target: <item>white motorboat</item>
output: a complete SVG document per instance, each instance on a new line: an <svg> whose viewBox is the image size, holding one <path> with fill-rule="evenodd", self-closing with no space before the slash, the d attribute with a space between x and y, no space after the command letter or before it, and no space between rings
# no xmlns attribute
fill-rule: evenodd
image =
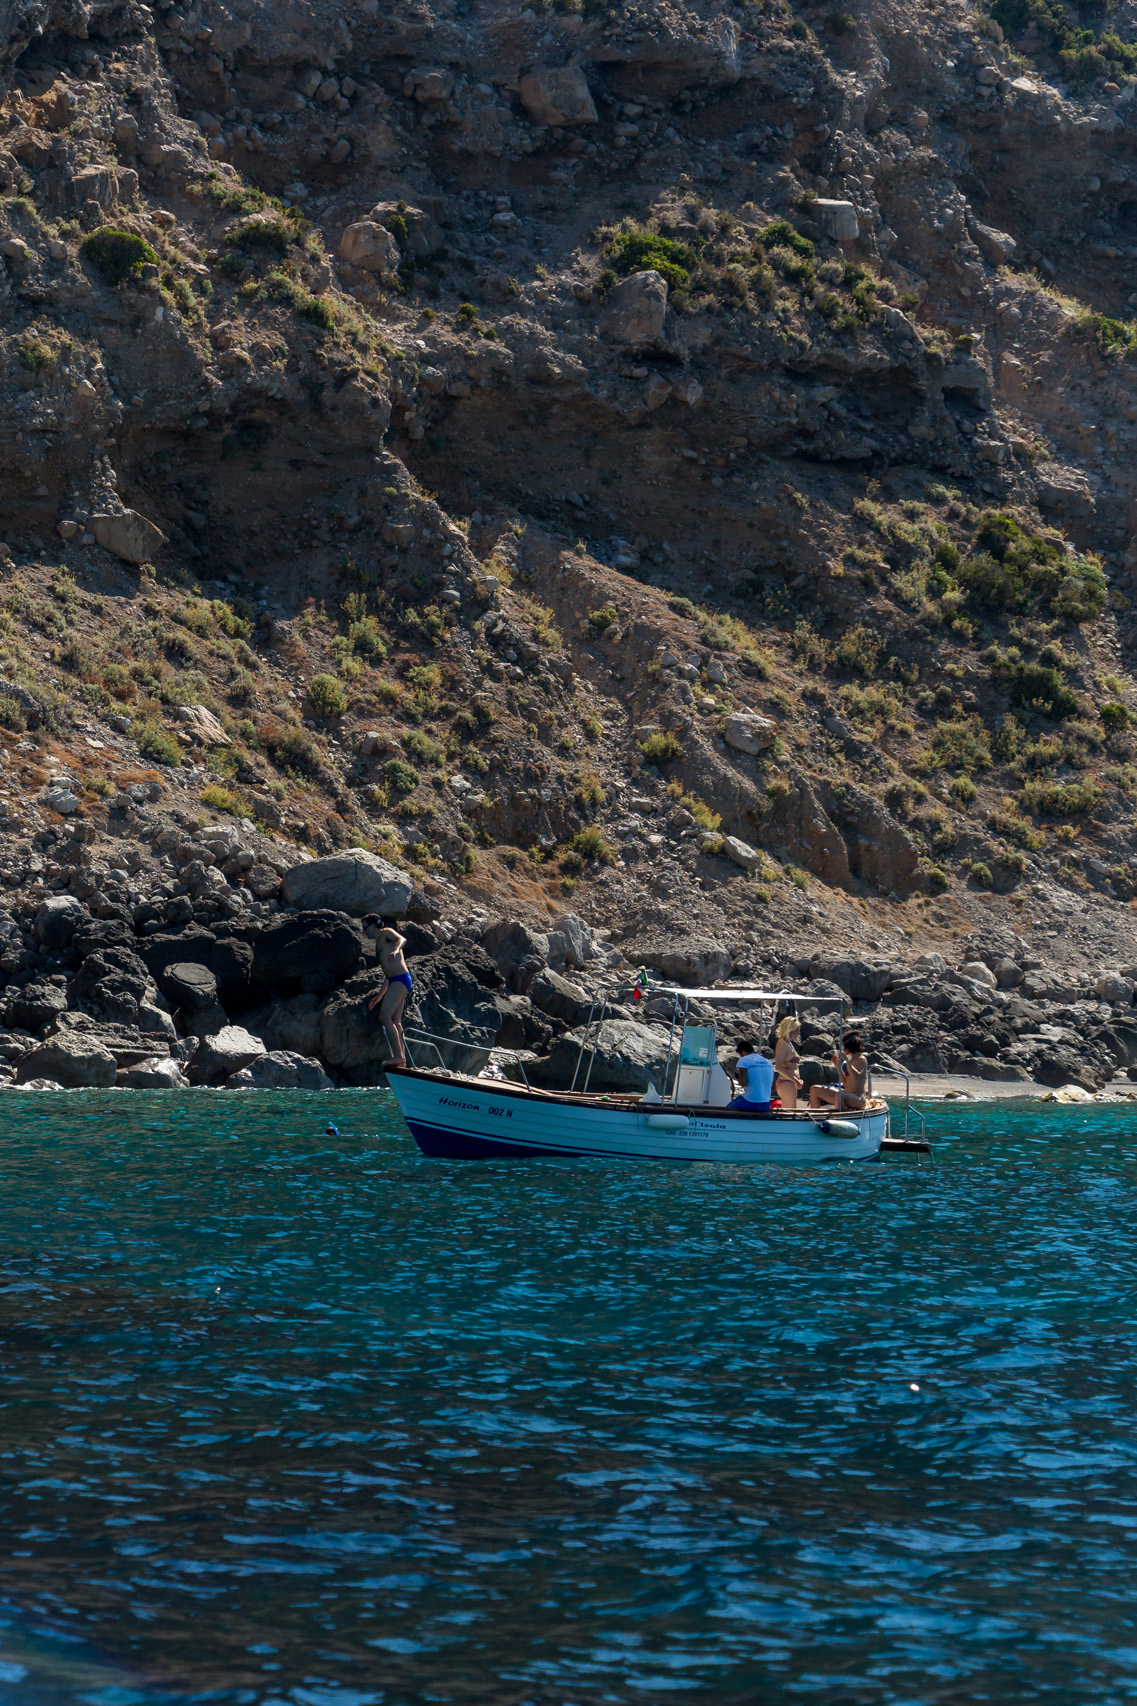
<svg viewBox="0 0 1137 1706"><path fill-rule="evenodd" d="M606 1094L588 1089L602 1017L593 1012L585 1029L572 1086L567 1090L542 1089L514 1080L449 1071L442 1066L441 1044L453 1049L453 1042L407 1025L408 1066L388 1069L388 1081L417 1145L425 1155L452 1158L555 1156L803 1165L874 1160L886 1149L914 1149L931 1153L924 1137L909 1139L907 1097L904 1138L891 1138L889 1104L870 1091L864 1109L799 1109L762 1112L730 1106L733 1085L718 1061L715 1023L689 1023L691 1002L817 1004L821 998L747 989L680 989L652 990L675 997L662 1094L654 1085L644 1095ZM435 1070L413 1062L433 1051L441 1064Z"/></svg>

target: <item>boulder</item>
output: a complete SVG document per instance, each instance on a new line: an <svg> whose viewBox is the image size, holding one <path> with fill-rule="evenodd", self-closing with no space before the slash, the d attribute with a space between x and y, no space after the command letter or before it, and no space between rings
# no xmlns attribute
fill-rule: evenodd
<svg viewBox="0 0 1137 1706"><path fill-rule="evenodd" d="M279 1050L263 1054L225 1080L225 1089L293 1089L323 1091L335 1087L318 1060L291 1051Z"/></svg>
<svg viewBox="0 0 1137 1706"><path fill-rule="evenodd" d="M756 871L763 864L763 857L760 852L736 836L725 836L722 841L722 851L732 862L745 871Z"/></svg>
<svg viewBox="0 0 1137 1706"><path fill-rule="evenodd" d="M442 949L414 970L415 989L408 1005L412 1010L406 1021L446 1041L436 1043L445 1064L452 1069L474 1074L482 1069L497 1038L500 1017L493 993L502 987L501 976L493 961L476 945L454 943ZM424 1048L416 1054L422 1064L438 1063L432 1049Z"/></svg>
<svg viewBox="0 0 1137 1706"><path fill-rule="evenodd" d="M997 988L997 979L994 973L984 962L977 960L964 963L960 968L961 974L972 981L992 989Z"/></svg>
<svg viewBox="0 0 1137 1706"><path fill-rule="evenodd" d="M1100 1089L1112 1075L1112 1059L1108 1068L1087 1059L1081 1050L1060 1044L1050 1044L1034 1060L1034 1079L1053 1088L1060 1088L1068 1084L1076 1084L1091 1092ZM1103 1055L1109 1059L1107 1052L1103 1050Z"/></svg>
<svg viewBox="0 0 1137 1706"><path fill-rule="evenodd" d="M584 989L546 968L536 978L529 991L529 998L533 1006L552 1017L572 1026L579 1025L585 1021L593 1004Z"/></svg>
<svg viewBox="0 0 1137 1706"><path fill-rule="evenodd" d="M520 78L518 88L521 100L530 118L537 124L555 127L567 127L598 122L598 114L584 73L576 66L534 71Z"/></svg>
<svg viewBox="0 0 1137 1706"><path fill-rule="evenodd" d="M729 952L715 944L693 944L684 949L626 949L626 957L634 964L638 963L656 970L676 983L688 987L708 986L726 980L731 974L733 963Z"/></svg>
<svg viewBox="0 0 1137 1706"><path fill-rule="evenodd" d="M309 861L291 867L284 875L283 890L285 901L301 910L329 909L359 917L372 912L386 918L400 918L409 903L414 882L408 874L381 857L364 849L352 848L328 857Z"/></svg>
<svg viewBox="0 0 1137 1706"><path fill-rule="evenodd" d="M752 712L734 711L726 717L723 732L723 737L727 745L741 752L754 755L769 748L777 737L777 725L770 719Z"/></svg>
<svg viewBox="0 0 1137 1706"><path fill-rule="evenodd" d="M406 249L411 256L425 259L439 252L444 246L445 239L442 229L432 217L420 208L404 205L400 207L398 201L384 201L376 204L370 212L369 219L389 228L397 218L406 232L405 242L399 237L400 246Z"/></svg>
<svg viewBox="0 0 1137 1706"><path fill-rule="evenodd" d="M654 348L663 343L668 300L668 286L661 274L653 269L631 275L614 286L608 295L602 322L603 331L612 341L638 348Z"/></svg>
<svg viewBox="0 0 1137 1706"><path fill-rule="evenodd" d="M116 1083L116 1061L110 1050L93 1037L80 1032L67 1032L51 1038L23 1056L16 1068L16 1082L26 1083L34 1079L47 1078L64 1088L109 1088Z"/></svg>
<svg viewBox="0 0 1137 1706"><path fill-rule="evenodd" d="M85 919L75 934L71 945L80 960L105 947L116 946L133 948L135 940L133 929L123 919Z"/></svg>
<svg viewBox="0 0 1137 1706"><path fill-rule="evenodd" d="M382 987L384 980L381 971L369 970L360 973L338 987L319 1013L320 1044L319 1053L328 1065L338 1068L347 1082L356 1085L376 1084L383 1081L382 1063L390 1056L390 1045L378 1018L378 1009L368 1011L368 1002ZM420 1062L424 1065L437 1066L438 1058L432 1054ZM403 1015L404 1024L410 1022L406 1004Z"/></svg>
<svg viewBox="0 0 1137 1706"><path fill-rule="evenodd" d="M54 786L46 789L40 795L42 803L50 810L64 817L73 815L78 811L80 800L67 786Z"/></svg>
<svg viewBox="0 0 1137 1706"><path fill-rule="evenodd" d="M192 735L204 745L226 747L232 744L217 716L205 706L199 704L179 705L177 712L179 719L189 730Z"/></svg>
<svg viewBox="0 0 1137 1706"><path fill-rule="evenodd" d="M1015 238L1008 233L985 224L973 218L969 223L970 233L977 246L988 261L995 265L1005 265L1013 260L1018 246Z"/></svg>
<svg viewBox="0 0 1137 1706"><path fill-rule="evenodd" d="M92 517L90 525L98 543L121 559L134 563L149 562L168 541L166 537L158 527L136 511L129 509L120 514L99 514Z"/></svg>
<svg viewBox="0 0 1137 1706"><path fill-rule="evenodd" d="M860 237L860 229L856 209L852 201L819 198L812 205L811 211L827 237L838 243L854 242Z"/></svg>
<svg viewBox="0 0 1137 1706"><path fill-rule="evenodd" d="M1088 479L1081 471L1072 467L1058 464L1043 464L1037 472L1036 502L1042 510L1068 518L1087 518L1095 512L1095 500Z"/></svg>
<svg viewBox="0 0 1137 1706"><path fill-rule="evenodd" d="M1118 1068L1126 1069L1137 1066L1137 1020L1119 1015L1093 1034L1092 1040L1108 1050Z"/></svg>
<svg viewBox="0 0 1137 1706"><path fill-rule="evenodd" d="M1104 972L1098 976L1093 985L1094 992L1100 1000L1113 1006L1126 1007L1132 1005L1134 993L1134 982L1116 972Z"/></svg>
<svg viewBox="0 0 1137 1706"><path fill-rule="evenodd" d="M116 1081L119 1087L134 1089L179 1089L187 1087L188 1081L177 1061L169 1057L154 1056L146 1059L133 1066L118 1071Z"/></svg>
<svg viewBox="0 0 1137 1706"><path fill-rule="evenodd" d="M995 976L997 987L1004 990L1018 987L1023 982L1024 974L1022 967L1013 959L1009 957L1002 957L997 960L992 968Z"/></svg>
<svg viewBox="0 0 1137 1706"><path fill-rule="evenodd" d="M97 1020L87 1013L68 1012L57 1016L46 1036L46 1041L61 1035L82 1035L87 1041L96 1042L111 1053L119 1070L132 1067L153 1056L165 1057L170 1052L169 1043L177 1038L143 1034L134 1024L121 1024Z"/></svg>
<svg viewBox="0 0 1137 1706"><path fill-rule="evenodd" d="M216 975L204 965L193 962L175 962L162 972L157 981L163 994L175 1008L191 1014L215 1005L219 1002Z"/></svg>
<svg viewBox="0 0 1137 1706"><path fill-rule="evenodd" d="M136 1024L141 1003L156 993L146 965L132 949L124 945L109 945L85 956L71 988L73 995L107 1017L131 1025Z"/></svg>
<svg viewBox="0 0 1137 1706"><path fill-rule="evenodd" d="M253 949L250 943L236 936L219 938L203 926L191 924L176 934L162 933L138 940L135 945L139 956L161 987L161 978L168 967L180 962L199 964L212 972L217 982L217 999L229 1010L238 1009L249 1004L249 994L252 977Z"/></svg>
<svg viewBox="0 0 1137 1706"><path fill-rule="evenodd" d="M502 920L489 927L482 936L482 947L501 973L509 989L516 994L527 994L548 960L548 940L546 935L533 931L519 920Z"/></svg>
<svg viewBox="0 0 1137 1706"><path fill-rule="evenodd" d="M564 964L571 969L581 969L592 956L592 933L589 926L576 915L566 913L558 916L554 921L554 931L562 935L565 942L565 953Z"/></svg>
<svg viewBox="0 0 1137 1706"><path fill-rule="evenodd" d="M262 1041L241 1027L228 1025L214 1035L201 1039L190 1061L188 1071L189 1082L194 1085L221 1085L234 1074L266 1052Z"/></svg>
<svg viewBox="0 0 1137 1706"><path fill-rule="evenodd" d="M363 938L360 926L337 911L313 910L277 919L255 940L252 963L252 979L254 987L284 995L299 993L325 993L359 971L363 964Z"/></svg>
<svg viewBox="0 0 1137 1706"><path fill-rule="evenodd" d="M77 899L67 894L48 897L39 908L34 919L34 934L40 946L49 952L69 946L78 928L86 917L85 909Z"/></svg>
<svg viewBox="0 0 1137 1706"><path fill-rule="evenodd" d="M245 886L256 899L263 900L275 898L281 889L282 879L279 873L270 866L261 862L255 862L244 877Z"/></svg>
<svg viewBox="0 0 1137 1706"><path fill-rule="evenodd" d="M643 1093L653 1087L662 1094L665 1090L664 1077L667 1063L669 1030L622 1019L606 1019L592 1032L596 1039L596 1053L589 1079L589 1089L600 1092ZM585 1031L582 1027L565 1033L554 1041L550 1054L527 1069L531 1081L543 1087L565 1089L571 1085ZM579 1090L588 1069L587 1054L576 1084Z"/></svg>
<svg viewBox="0 0 1137 1706"><path fill-rule="evenodd" d="M321 1048L320 998L314 994L301 994L285 1000L275 1001L245 1016L245 1027L263 1040L270 1051L281 1051L302 1056L317 1055Z"/></svg>
<svg viewBox="0 0 1137 1706"><path fill-rule="evenodd" d="M392 234L376 221L368 219L359 221L347 227L342 235L339 248L340 255L348 264L367 272L379 274L391 274L397 272L401 258L398 245Z"/></svg>
<svg viewBox="0 0 1137 1706"><path fill-rule="evenodd" d="M21 988L16 986L6 996L2 1009L4 1022L7 1026L31 1032L39 1032L67 1009L67 993L57 985L31 983Z"/></svg>
<svg viewBox="0 0 1137 1706"><path fill-rule="evenodd" d="M169 1041L176 1039L176 1031L171 1014L167 1011L144 1000L139 1005L137 1025L140 1033L149 1037L161 1037Z"/></svg>

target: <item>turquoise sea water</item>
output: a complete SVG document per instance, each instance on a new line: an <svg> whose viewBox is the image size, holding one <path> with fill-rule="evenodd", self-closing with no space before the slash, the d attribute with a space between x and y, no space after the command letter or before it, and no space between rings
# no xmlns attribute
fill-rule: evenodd
<svg viewBox="0 0 1137 1706"><path fill-rule="evenodd" d="M129 1706L190 1700L332 1706L432 1702L596 1706L609 1702L1127 1702L1137 1698L1137 1113L1128 1107L978 1106L928 1109L938 1166L895 1163L814 1171L562 1162L445 1163L419 1159L387 1093L4 1096L0 1238L0 1701Z"/></svg>

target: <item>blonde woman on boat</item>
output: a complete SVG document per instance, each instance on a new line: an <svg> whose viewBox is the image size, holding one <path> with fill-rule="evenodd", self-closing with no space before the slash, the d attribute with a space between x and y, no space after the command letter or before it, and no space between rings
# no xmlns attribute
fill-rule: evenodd
<svg viewBox="0 0 1137 1706"><path fill-rule="evenodd" d="M774 1054L775 1078L775 1090L783 1109L791 1110L796 1108L798 1093L803 1086L800 1070L800 1057L795 1045L801 1034L801 1027L796 1017L791 1014L783 1018L777 1026L776 1035L777 1039Z"/></svg>
<svg viewBox="0 0 1137 1706"><path fill-rule="evenodd" d="M861 1110L865 1109L869 1064L864 1054L864 1042L858 1033L850 1032L845 1035L843 1045L844 1056L843 1063L836 1051L832 1057L834 1065L841 1067L842 1077L840 1090L815 1085L810 1088L809 1105L811 1109L828 1106L836 1109Z"/></svg>

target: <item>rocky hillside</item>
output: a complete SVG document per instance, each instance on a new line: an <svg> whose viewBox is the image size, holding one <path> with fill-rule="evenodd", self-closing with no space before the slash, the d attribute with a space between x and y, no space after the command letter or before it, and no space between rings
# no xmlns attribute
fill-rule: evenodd
<svg viewBox="0 0 1137 1706"><path fill-rule="evenodd" d="M479 939L502 916L543 934L561 913L583 916L633 963L656 963L679 942L712 946L735 965L804 972L817 959L971 962L984 940L1075 993L1137 961L1134 472L1137 348L1128 279L1137 244L1137 7L1124 0L1104 16L1069 0L821 6L570 0L539 6L228 1L181 6L25 0L0 9L0 365L0 720L4 752L0 873L25 954L46 893L66 891L101 925L183 927L221 882L255 918L276 916L282 875L304 855L366 849L407 871L436 920ZM227 834L238 855L176 858ZM153 815L146 837L122 835L140 808Z"/></svg>

